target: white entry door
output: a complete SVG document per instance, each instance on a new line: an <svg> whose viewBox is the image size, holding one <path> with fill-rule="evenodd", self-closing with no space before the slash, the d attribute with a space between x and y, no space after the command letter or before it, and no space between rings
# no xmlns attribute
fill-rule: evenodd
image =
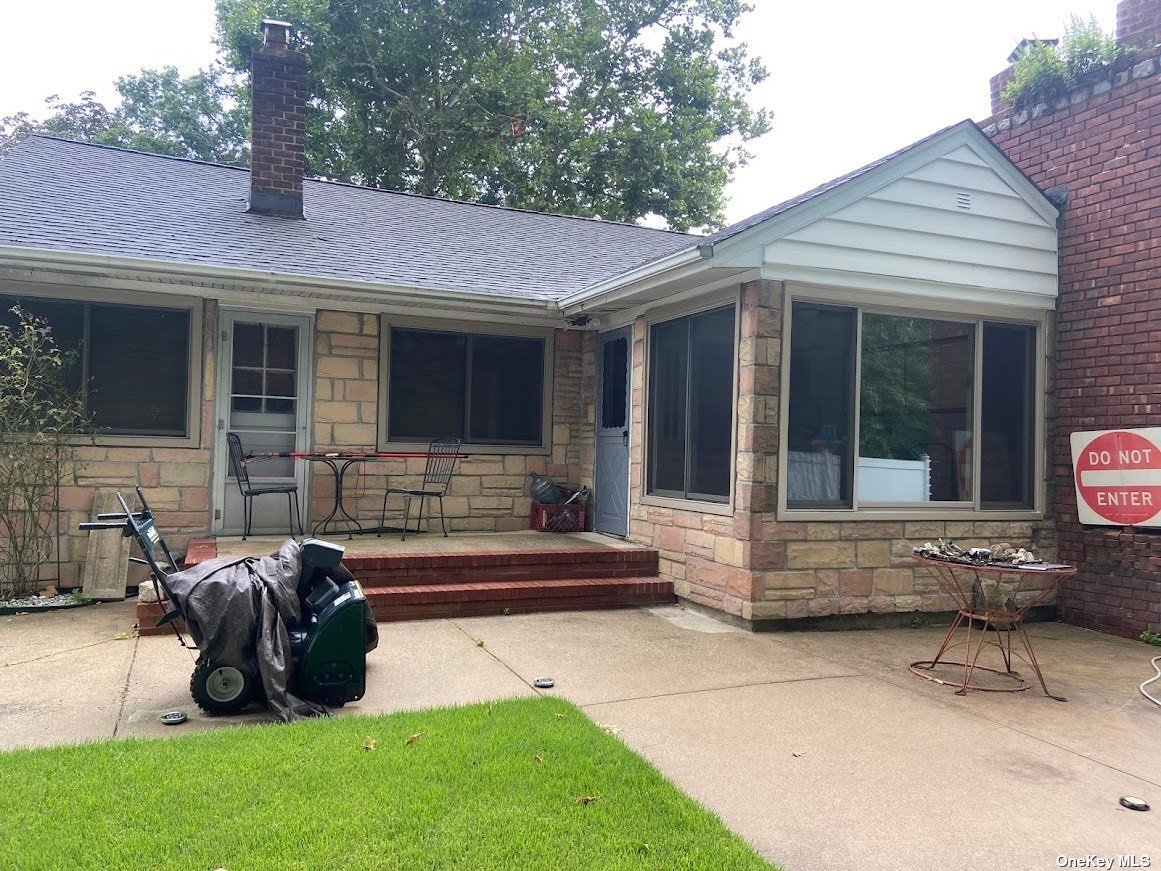
<svg viewBox="0 0 1161 871"><path fill-rule="evenodd" d="M308 450L309 444L312 322L309 317L242 312L223 312L221 318L217 411L214 532L226 535L242 534L244 499L230 465L226 433L238 434L244 453L267 453ZM307 462L285 458L247 464L247 468L253 487L297 485L300 510L307 518ZM290 530L289 507L286 495L257 496L253 501L251 534L287 534Z"/></svg>

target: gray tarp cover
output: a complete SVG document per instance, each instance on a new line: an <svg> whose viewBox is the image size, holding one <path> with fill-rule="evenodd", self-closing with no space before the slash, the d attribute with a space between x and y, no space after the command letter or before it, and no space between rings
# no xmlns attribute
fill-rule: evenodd
<svg viewBox="0 0 1161 871"><path fill-rule="evenodd" d="M302 618L296 587L300 573L301 546L293 540L286 540L276 553L259 559L230 557L212 559L167 577L166 581L187 618L189 632L203 655L215 662L233 666L260 676L270 710L283 721L328 714L326 707L294 696L288 689L294 675L287 626L297 626Z"/></svg>

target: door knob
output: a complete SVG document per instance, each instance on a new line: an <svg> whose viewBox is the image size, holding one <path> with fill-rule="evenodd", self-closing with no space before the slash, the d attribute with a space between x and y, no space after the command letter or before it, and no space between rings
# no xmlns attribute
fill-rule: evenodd
<svg viewBox="0 0 1161 871"><path fill-rule="evenodd" d="M624 446L628 447L629 443L629 433L628 429L624 429L622 433L623 441Z"/></svg>

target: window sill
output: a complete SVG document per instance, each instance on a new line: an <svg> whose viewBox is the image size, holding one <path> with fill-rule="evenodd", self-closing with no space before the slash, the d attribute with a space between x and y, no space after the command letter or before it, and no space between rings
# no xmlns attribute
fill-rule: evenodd
<svg viewBox="0 0 1161 871"><path fill-rule="evenodd" d="M734 512L733 506L728 503L720 503L650 495L645 495L639 498L638 503L646 506L659 507L723 516L731 516Z"/></svg>
<svg viewBox="0 0 1161 871"><path fill-rule="evenodd" d="M102 447L147 448L151 447L168 448L182 448L197 449L201 447L199 436L184 437L180 436L168 436L98 435L90 438L83 436L77 436L69 439L70 446L76 447L93 446Z"/></svg>
<svg viewBox="0 0 1161 871"><path fill-rule="evenodd" d="M776 511L776 520L788 522L841 522L930 521L982 521L1009 521L1016 522L1045 520L1045 514L1040 511L1028 509L1003 510L939 509L869 509L853 510L789 509L783 508Z"/></svg>
<svg viewBox="0 0 1161 871"><path fill-rule="evenodd" d="M553 449L549 446L503 445L461 444L460 453L471 456L550 456ZM424 453L429 449L429 442L414 443L396 442L380 443L377 450L383 452Z"/></svg>

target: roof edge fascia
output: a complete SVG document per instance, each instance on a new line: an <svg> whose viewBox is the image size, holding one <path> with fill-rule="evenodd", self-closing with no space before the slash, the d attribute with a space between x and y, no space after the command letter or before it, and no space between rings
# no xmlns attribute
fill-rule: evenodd
<svg viewBox="0 0 1161 871"><path fill-rule="evenodd" d="M457 289L453 290L336 278L143 258L120 257L111 255L14 246L0 246L0 265L21 268L40 269L51 268L80 273L88 271L122 271L148 278L170 278L194 283L208 280L233 282L255 286L255 293L274 292L285 289L335 292L412 302L446 301L470 308L504 308L516 313L545 313L558 316L560 309L556 300L524 298Z"/></svg>
<svg viewBox="0 0 1161 871"><path fill-rule="evenodd" d="M712 254L712 246L699 244L638 266L618 275L562 297L559 301L560 309L567 314L575 313L609 301L611 297L623 298L630 297L640 291L664 282L679 270L684 273L706 267Z"/></svg>

